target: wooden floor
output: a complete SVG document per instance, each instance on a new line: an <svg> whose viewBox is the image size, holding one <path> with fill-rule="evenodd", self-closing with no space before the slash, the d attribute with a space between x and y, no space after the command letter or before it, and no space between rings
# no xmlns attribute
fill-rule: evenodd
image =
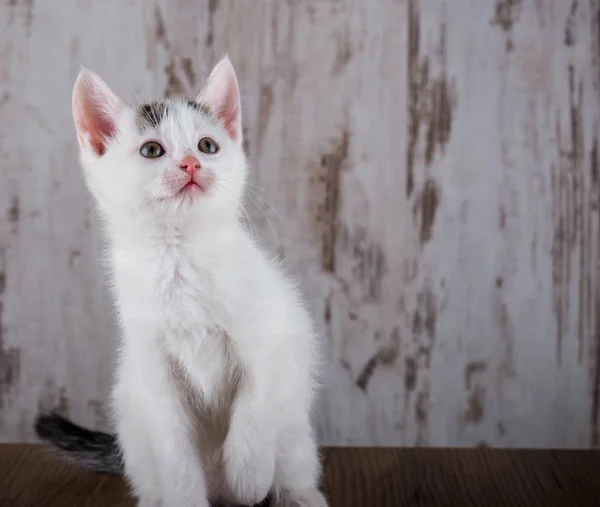
<svg viewBox="0 0 600 507"><path fill-rule="evenodd" d="M600 507L600 451L502 451L498 450L360 449L323 449L325 468L325 490L332 507L470 507L505 507ZM60 460L42 447L33 445L0 445L0 507L125 507L134 505L122 480L118 477L84 472Z"/></svg>

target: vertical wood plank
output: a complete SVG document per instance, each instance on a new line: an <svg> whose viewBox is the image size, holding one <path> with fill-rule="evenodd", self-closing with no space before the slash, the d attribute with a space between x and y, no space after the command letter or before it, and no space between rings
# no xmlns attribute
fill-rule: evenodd
<svg viewBox="0 0 600 507"><path fill-rule="evenodd" d="M597 447L600 439L600 329L598 131L599 6L597 0L384 0L372 3L355 0L254 1L204 0L191 4L178 0L45 3L36 1L4 2L0 11L0 440L32 440L31 422L38 410L54 408L86 424L104 427L116 332L101 266L103 243L78 167L70 107L71 87L81 64L93 69L129 101L196 92L216 61L228 51L241 78L245 141L253 173L245 207L263 241L284 256L287 267L299 277L328 347L327 390L318 411L319 432L325 444Z"/></svg>

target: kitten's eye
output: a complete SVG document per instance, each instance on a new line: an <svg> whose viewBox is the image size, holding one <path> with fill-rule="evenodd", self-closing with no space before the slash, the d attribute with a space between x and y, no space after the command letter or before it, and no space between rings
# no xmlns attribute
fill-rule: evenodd
<svg viewBox="0 0 600 507"><path fill-rule="evenodd" d="M198 148L202 153L209 154L216 154L219 150L219 146L215 140L209 137L205 137L200 140L198 144Z"/></svg>
<svg viewBox="0 0 600 507"><path fill-rule="evenodd" d="M159 143L154 141L151 141L144 144L140 149L140 154L144 157L150 159L155 159L160 157L165 154L165 150Z"/></svg>

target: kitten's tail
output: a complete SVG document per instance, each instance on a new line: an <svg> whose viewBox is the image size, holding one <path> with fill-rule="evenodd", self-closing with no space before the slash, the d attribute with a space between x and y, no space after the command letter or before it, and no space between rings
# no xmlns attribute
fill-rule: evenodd
<svg viewBox="0 0 600 507"><path fill-rule="evenodd" d="M35 420L34 429L39 438L60 450L61 454L83 467L93 471L119 475L123 474L123 463L122 458L116 437L107 433L85 429L54 413L40 414Z"/></svg>

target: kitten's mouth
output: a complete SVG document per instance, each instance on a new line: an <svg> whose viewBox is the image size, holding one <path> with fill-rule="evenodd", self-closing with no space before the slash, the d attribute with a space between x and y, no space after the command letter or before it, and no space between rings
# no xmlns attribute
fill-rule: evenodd
<svg viewBox="0 0 600 507"><path fill-rule="evenodd" d="M178 192L179 195L194 192L204 192L206 191L206 187L200 183L196 181L192 180L190 180L182 187L181 188Z"/></svg>

